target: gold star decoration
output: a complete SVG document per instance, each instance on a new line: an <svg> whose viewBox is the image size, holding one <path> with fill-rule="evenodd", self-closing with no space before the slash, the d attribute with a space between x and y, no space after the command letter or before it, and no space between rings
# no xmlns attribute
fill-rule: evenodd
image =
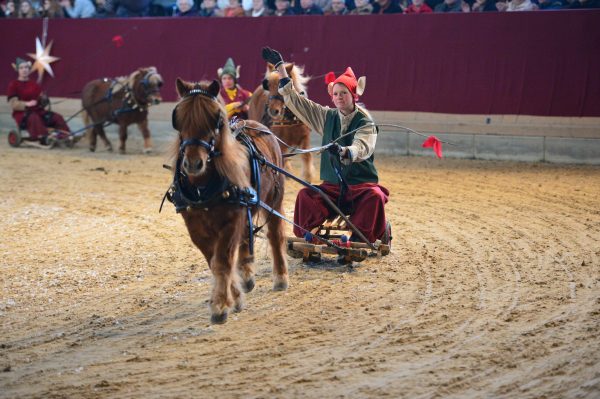
<svg viewBox="0 0 600 399"><path fill-rule="evenodd" d="M32 71L36 71L38 74L38 82L41 82L45 70L50 74L50 76L54 77L53 71L49 63L55 62L61 58L55 57L50 55L51 48L53 43L52 41L44 48L41 43L39 38L36 37L36 54L28 53L29 56L34 59L34 63L32 67Z"/></svg>

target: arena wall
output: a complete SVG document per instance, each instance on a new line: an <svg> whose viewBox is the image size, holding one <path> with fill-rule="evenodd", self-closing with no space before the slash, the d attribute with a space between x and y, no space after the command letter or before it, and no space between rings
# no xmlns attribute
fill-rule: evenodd
<svg viewBox="0 0 600 399"><path fill-rule="evenodd" d="M556 12L307 17L216 19L189 18L78 20L53 20L49 21L47 41L53 43L51 54L61 59L51 65L56 77L44 77L44 87L52 97L77 98L84 84L94 78L126 75L139 66L156 65L165 79L164 98L168 101L177 100L173 81L178 77L191 80L214 79L217 70L230 55L242 66L240 83L251 90L259 84L265 67L260 57L260 47L269 45L280 50L287 59L305 66L307 74L313 76L309 89L310 98L327 105L328 101L322 75L331 70L340 73L350 64L358 75L367 75L367 89L362 99L380 122L400 124L427 134L433 134L460 142L459 146L446 146L446 155L492 159L516 159L600 163L600 62L600 10ZM10 65L14 58L35 52L35 37L42 37L42 20L0 20L0 36L5 39L0 49L0 88L15 76ZM385 129L380 140L391 144L378 148L392 153L421 154L418 138Z"/></svg>

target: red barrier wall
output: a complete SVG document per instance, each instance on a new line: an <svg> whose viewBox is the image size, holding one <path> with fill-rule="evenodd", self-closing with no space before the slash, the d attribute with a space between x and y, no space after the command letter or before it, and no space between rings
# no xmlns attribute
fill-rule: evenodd
<svg viewBox="0 0 600 399"><path fill-rule="evenodd" d="M349 64L358 74L367 76L366 92L362 98L369 109L470 114L516 114L550 116L600 116L600 11L580 11L460 14L401 15L325 17L316 16L224 19L187 18L82 20L49 20L48 39L55 41L51 54L62 59L52 64L56 78L45 77L44 86L51 96L76 97L85 83L93 78L126 75L139 66L155 65L166 81L162 96L167 100L175 100L174 80L178 76L191 80L212 79L229 55L242 65L240 83L251 90L259 84L265 67L260 57L261 46L269 45L281 51L285 58L306 66L307 73L315 77L331 70L342 72ZM5 87L15 75L9 64L17 57L35 51L35 37L42 35L42 20L0 20L0 87ZM309 84L309 97L325 104L329 104L322 75ZM112 44L114 35L123 35L124 45L118 49Z"/></svg>

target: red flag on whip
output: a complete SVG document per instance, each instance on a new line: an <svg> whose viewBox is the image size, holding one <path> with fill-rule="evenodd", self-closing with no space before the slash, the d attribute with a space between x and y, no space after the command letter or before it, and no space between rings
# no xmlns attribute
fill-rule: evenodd
<svg viewBox="0 0 600 399"><path fill-rule="evenodd" d="M442 158L442 144L440 140L435 136L430 136L423 142L422 146L423 148L427 148L432 147L438 158Z"/></svg>

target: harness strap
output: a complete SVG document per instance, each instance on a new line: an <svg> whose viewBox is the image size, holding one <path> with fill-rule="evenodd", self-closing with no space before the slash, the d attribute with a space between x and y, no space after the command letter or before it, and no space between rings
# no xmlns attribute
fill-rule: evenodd
<svg viewBox="0 0 600 399"><path fill-rule="evenodd" d="M347 182L343 175L341 164L337 158L335 154L329 153L329 160L336 176L338 180L338 183L340 187L340 193L337 200L337 204L338 208L342 208L341 204L345 196L348 191L349 187Z"/></svg>

